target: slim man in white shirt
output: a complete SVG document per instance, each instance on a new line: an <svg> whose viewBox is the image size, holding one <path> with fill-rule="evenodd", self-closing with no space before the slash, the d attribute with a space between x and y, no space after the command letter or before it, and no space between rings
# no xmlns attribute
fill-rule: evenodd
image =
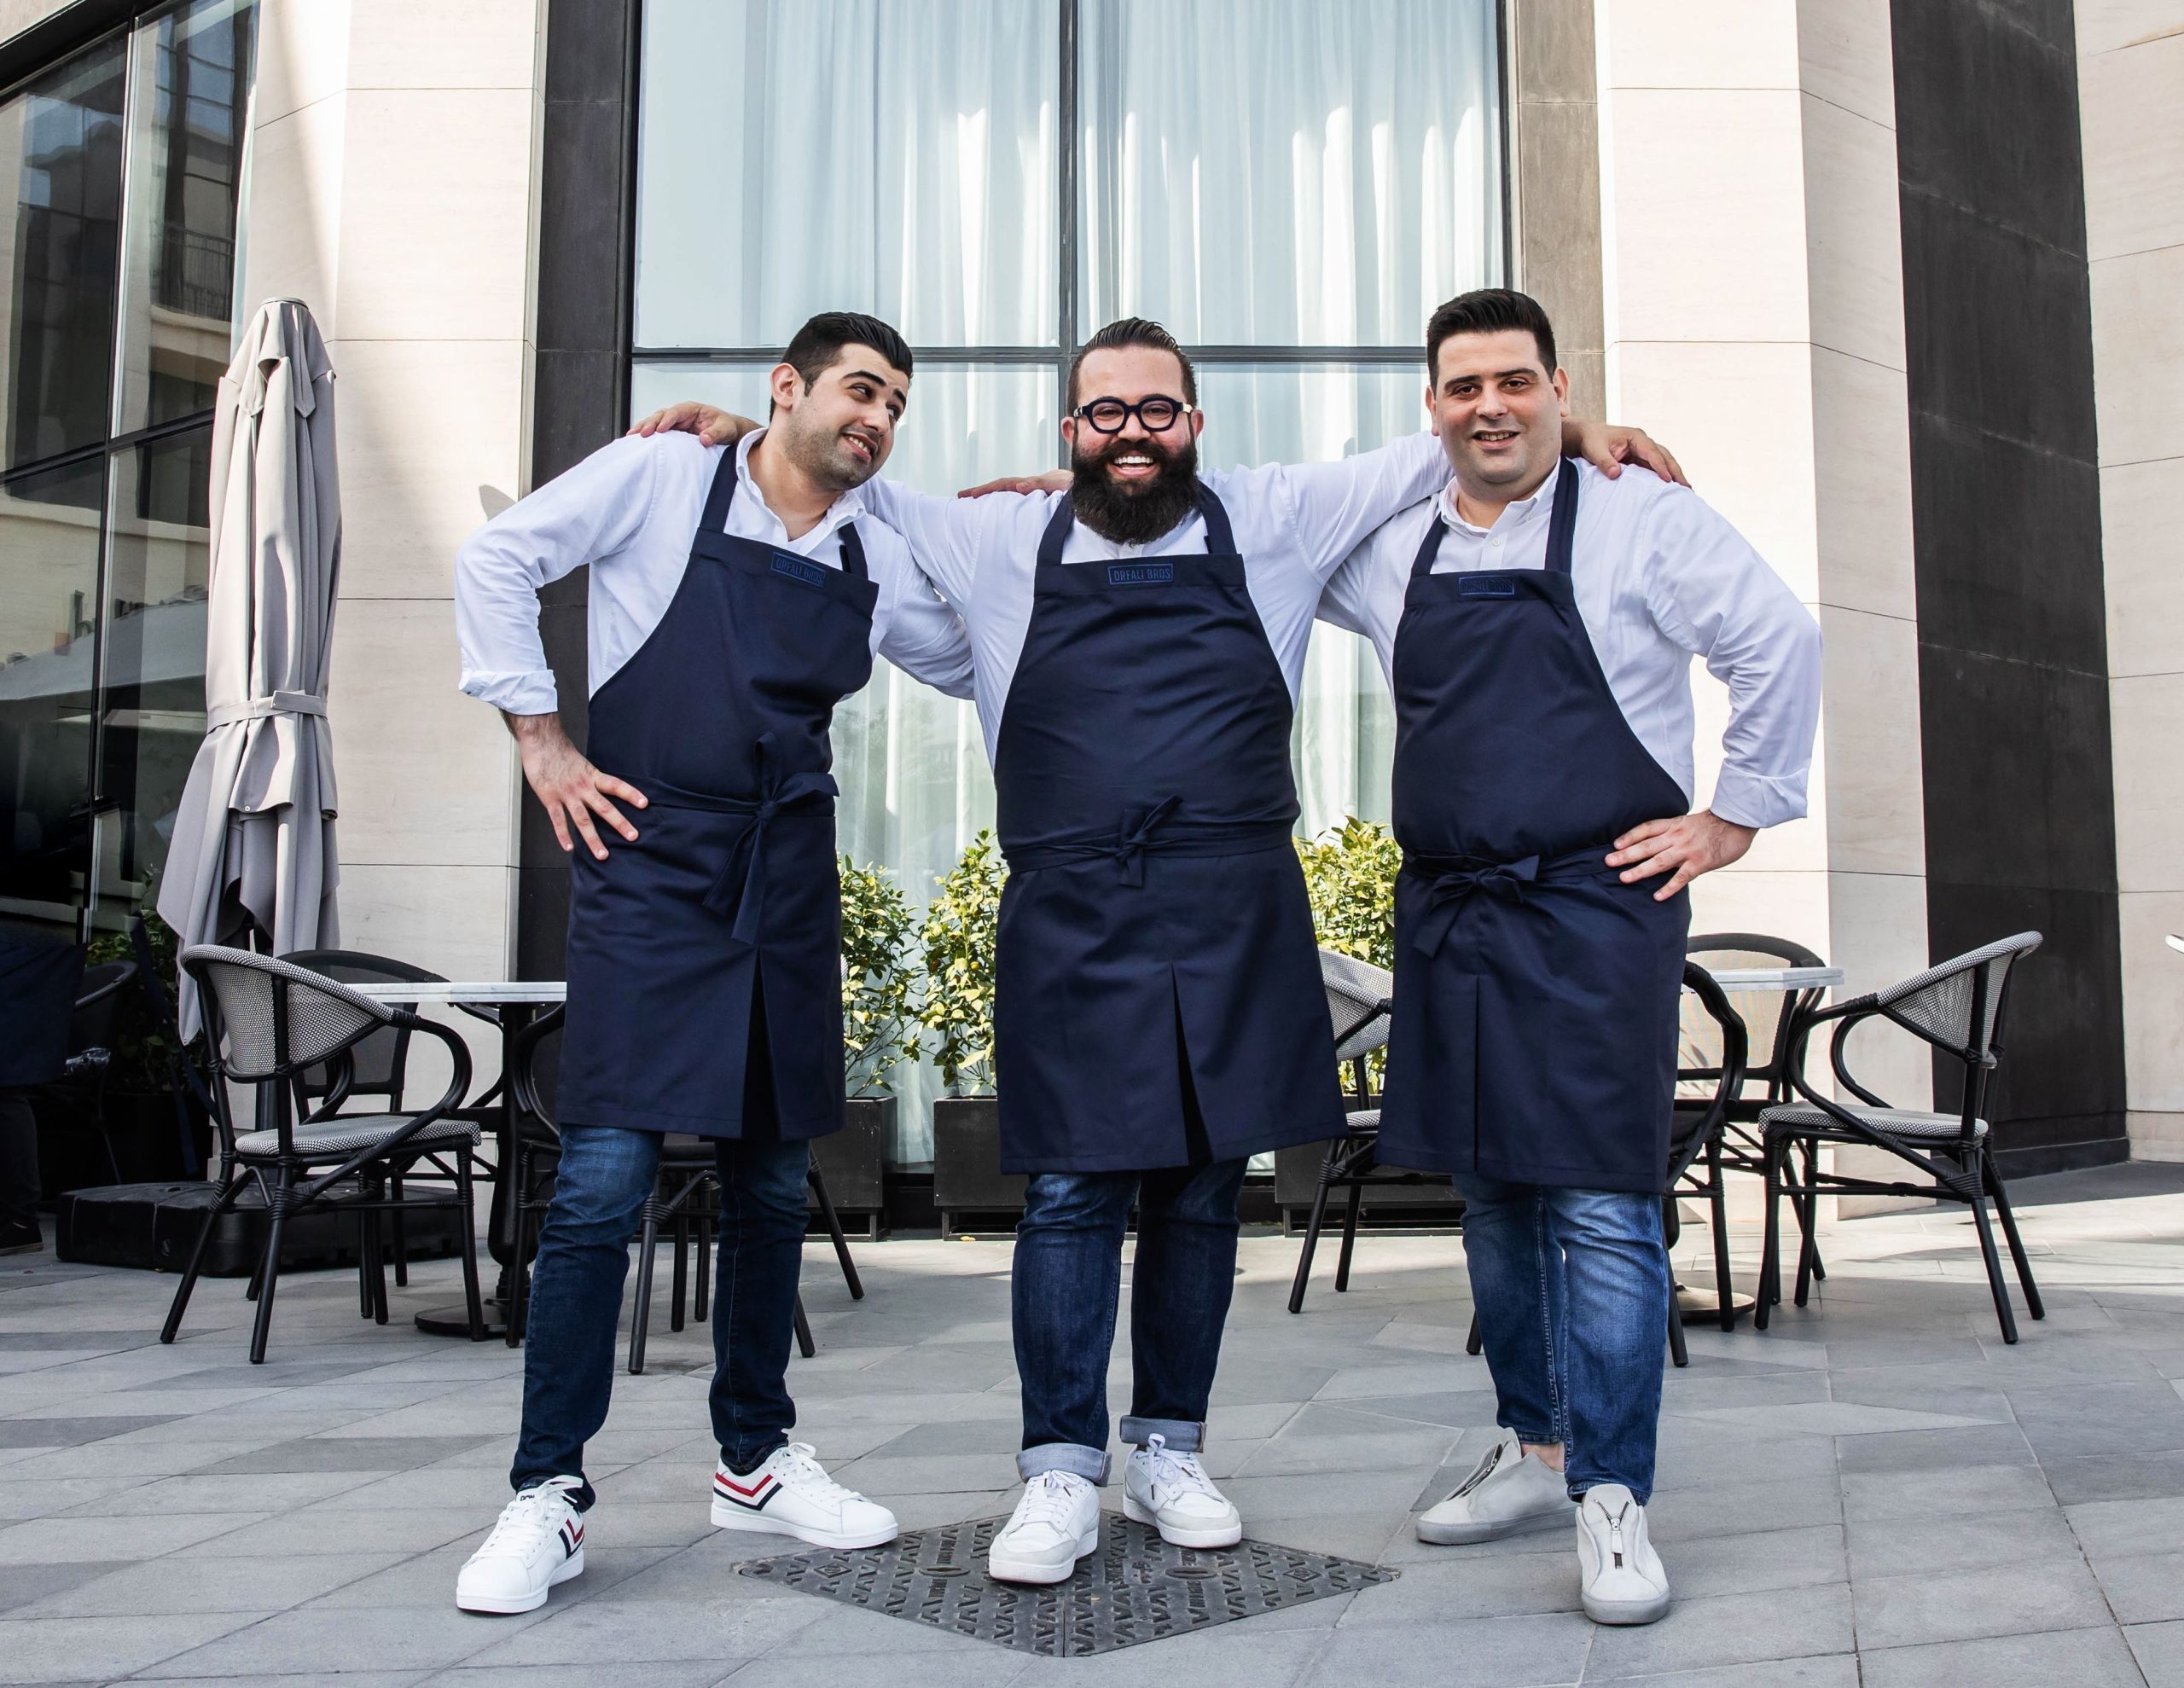
<svg viewBox="0 0 2184 1688"><path fill-rule="evenodd" d="M458 1577L457 1604L480 1612L526 1612L583 1567L585 1444L606 1420L629 1240L670 1131L712 1139L723 1208L711 1413L719 1457L712 1482L712 1522L845 1549L879 1545L897 1533L891 1512L832 1482L809 1446L787 1441L795 1412L784 1382L804 1236L809 1142L844 1121L839 920L828 726L834 705L866 682L875 653L955 695L967 695L971 662L961 625L912 565L904 541L870 513L860 490L886 459L908 398L912 355L894 329L870 317L830 312L804 325L771 374L772 425L725 449L680 435L616 441L512 508L468 541L457 560L456 603L464 690L502 709L520 746L523 769L572 862L567 1008L557 1097L562 1149L531 1289L521 1435L510 1477L517 1495ZM590 754L563 732L537 626L537 588L590 565Z"/></svg>
<svg viewBox="0 0 2184 1688"><path fill-rule="evenodd" d="M1527 296L1497 288L1466 294L1439 308L1427 328L1428 404L1453 473L1442 488L1376 531L1332 578L1321 614L1374 640L1394 693L1393 827L1405 856L1397 890L1395 1012L1378 1151L1391 1163L1450 1172L1467 1198L1466 1254L1503 1436L1461 1486L1417 1521L1424 1541L1472 1542L1576 1517L1583 1607L1599 1622L1649 1623L1669 1610L1670 1584L1647 1535L1670 1281L1661 1221L1690 880L1743 856L1757 829L1802 816L1820 696L1820 634L1814 619L1749 543L1687 488L1640 473L1610 479L1560 455L1566 385L1546 314ZM1693 813L1693 716L1687 673L1694 654L1729 686L1732 711L1711 809Z"/></svg>
<svg viewBox="0 0 2184 1688"><path fill-rule="evenodd" d="M963 619L975 653L976 696L996 775L1000 835L1012 869L1000 913L995 1027L1004 1168L1031 1175L1012 1269L1013 1320L1023 1401L1022 1496L988 1555L996 1579L1060 1582L1098 1542L1098 1487L1109 1475L1107 1367L1118 1312L1122 1245L1134 1203L1139 1227L1132 1295L1133 1401L1123 1422L1124 1511L1178 1546L1211 1549L1239 1540L1242 1520L1199 1460L1234 1270L1238 1195L1250 1154L1339 1134L1336 1066L1304 886L1290 833L1298 813L1288 740L1311 622L1327 574L1368 532L1445 478L1441 452L1425 433L1341 461L1200 473L1195 372L1181 346L1156 322L1124 318L1089 338L1069 371L1071 471L1042 490L961 501L874 483L867 494ZM728 420L690 409L671 420L719 427Z"/></svg>

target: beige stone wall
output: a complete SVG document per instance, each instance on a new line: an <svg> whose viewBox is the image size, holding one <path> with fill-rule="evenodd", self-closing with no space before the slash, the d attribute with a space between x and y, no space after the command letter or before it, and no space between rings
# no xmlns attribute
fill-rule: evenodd
<svg viewBox="0 0 2184 1688"><path fill-rule="evenodd" d="M2165 944L2166 934L2184 931L2184 587L2175 512L2184 499L2184 0L2077 0L2077 19L2110 658L2129 1128L2135 1157L2184 1160L2184 957Z"/></svg>
<svg viewBox="0 0 2184 1688"><path fill-rule="evenodd" d="M0 43L3 43L65 9L71 0L0 0Z"/></svg>
<svg viewBox="0 0 2184 1688"><path fill-rule="evenodd" d="M543 46L538 0L263 0L245 291L248 304L288 293L311 305L335 363L345 535L330 708L340 791L344 941L460 977L505 977L511 955L515 792L506 737L493 712L459 695L452 611L452 557L463 537L526 484L533 183Z"/></svg>

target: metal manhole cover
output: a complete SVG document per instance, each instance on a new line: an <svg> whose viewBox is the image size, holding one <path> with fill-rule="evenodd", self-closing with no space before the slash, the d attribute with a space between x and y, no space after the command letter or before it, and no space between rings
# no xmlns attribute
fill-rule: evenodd
<svg viewBox="0 0 2184 1688"><path fill-rule="evenodd" d="M740 1566L741 1575L1041 1656L1091 1656L1395 1580L1397 1570L1246 1538L1233 1549L1194 1550L1170 1546L1152 1528L1106 1514L1099 1547L1066 1583L1042 1588L994 1582L985 1573L985 1550L1007 1518L979 1519L905 1534L885 1547L857 1552L823 1551L754 1561Z"/></svg>

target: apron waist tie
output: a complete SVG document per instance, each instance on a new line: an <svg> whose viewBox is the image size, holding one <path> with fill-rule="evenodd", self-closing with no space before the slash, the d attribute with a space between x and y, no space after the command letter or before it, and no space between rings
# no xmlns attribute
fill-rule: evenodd
<svg viewBox="0 0 2184 1688"><path fill-rule="evenodd" d="M1606 871L1605 856L1611 846L1603 844L1543 858L1536 854L1509 861L1475 856L1405 852L1403 866L1426 879L1430 908L1414 934L1414 947L1428 956L1437 955L1463 905L1473 893L1484 893L1519 906L1526 902L1537 889L1581 882Z"/></svg>
<svg viewBox="0 0 2184 1688"><path fill-rule="evenodd" d="M693 792L654 785L647 793L656 804L750 818L752 823L741 834L701 902L708 913L724 919L733 914L732 937L740 944L756 946L766 885L765 839L769 825L777 815L831 814L839 787L831 774L804 772L771 780L764 797L752 799Z"/></svg>
<svg viewBox="0 0 2184 1688"><path fill-rule="evenodd" d="M1288 843L1291 834L1288 824L1199 822L1169 828L1166 825L1181 803L1180 797L1170 797L1134 820L1126 815L1112 840L1068 838L1035 844L1012 844L1003 840L1004 853L1013 873L1107 858L1116 861L1123 885L1141 888L1144 882L1144 858L1147 853L1205 857L1243 854Z"/></svg>

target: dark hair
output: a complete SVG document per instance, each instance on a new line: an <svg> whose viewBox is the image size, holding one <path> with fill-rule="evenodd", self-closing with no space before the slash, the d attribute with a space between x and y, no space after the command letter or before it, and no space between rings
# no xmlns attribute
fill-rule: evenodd
<svg viewBox="0 0 2184 1688"><path fill-rule="evenodd" d="M1195 405L1197 399L1194 370L1190 360L1173 335L1159 323L1138 316L1117 320L1097 331L1077 349L1069 368L1067 385L1067 406L1072 413L1077 406L1080 368L1086 357L1093 351L1130 346L1147 347L1171 353L1181 364L1183 402Z"/></svg>
<svg viewBox="0 0 2184 1688"><path fill-rule="evenodd" d="M808 392L821 374L839 360L843 349L851 344L868 346L877 351L907 378L913 373L913 357L909 346L897 329L872 316L834 310L813 316L799 329L783 353L781 360L793 366Z"/></svg>
<svg viewBox="0 0 2184 1688"><path fill-rule="evenodd" d="M1554 329L1546 311L1531 296L1511 289L1484 288L1463 293L1436 308L1428 322L1426 338L1426 353L1430 386L1438 384L1438 354L1443 342L1455 335L1516 330L1529 331L1535 339L1548 374L1551 376L1558 363Z"/></svg>

